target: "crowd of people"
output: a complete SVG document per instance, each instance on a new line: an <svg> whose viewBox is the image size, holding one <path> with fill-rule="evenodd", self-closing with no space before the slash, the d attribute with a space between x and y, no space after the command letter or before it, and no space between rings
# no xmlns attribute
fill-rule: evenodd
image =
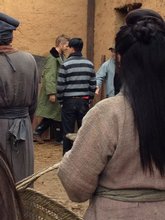
<svg viewBox="0 0 165 220"><path fill-rule="evenodd" d="M55 144L63 144L63 155L69 150L71 149L73 143L66 135L74 132L81 127L83 117L84 117L89 110L95 96L100 94L101 87L103 87L104 80L106 83L106 97L111 97L118 93L120 89L117 92L115 81L115 57L116 55L114 47L109 48L112 54L110 59L101 65L100 69L95 74L94 66L92 62L87 59L82 55L83 41L81 38L74 38L70 39L66 35L61 35L56 38L55 46L57 47L51 49L46 61L42 75L41 89L40 91L36 113L36 116L40 116L42 119L33 132L33 140L41 144L45 142L43 141L42 134L49 128L54 130Z"/></svg>
<svg viewBox="0 0 165 220"><path fill-rule="evenodd" d="M15 183L34 173L34 157L33 140L43 144L42 136L43 132L50 127L54 128L56 141L63 144L63 156L58 171L58 175L70 199L76 202L83 202L89 200L89 206L84 216L84 220L116 220L120 219L145 220L163 220L165 213L165 134L165 21L157 12L147 9L137 9L128 13L125 25L120 28L115 37L115 46L109 49L112 55L99 69L95 75L94 64L82 55L83 43L81 38L71 38L62 34L55 39L55 46L51 49L46 61L42 75L42 85L38 99L38 89L39 79L37 65L33 56L29 53L12 48L13 32L19 25L19 21L5 14L0 13L0 116L0 173L1 177L0 186L1 197L0 195L1 220L22 219L20 200L15 188ZM106 81L106 98L90 108L95 96L99 94L104 81ZM33 118L35 114L43 118L33 132L32 130ZM65 136L69 133L74 133L76 124L78 131L74 143ZM11 212L6 211L10 206Z"/></svg>

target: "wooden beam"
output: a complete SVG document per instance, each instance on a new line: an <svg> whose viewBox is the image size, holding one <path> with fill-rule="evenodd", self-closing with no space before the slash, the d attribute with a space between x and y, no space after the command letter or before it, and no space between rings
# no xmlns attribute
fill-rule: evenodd
<svg viewBox="0 0 165 220"><path fill-rule="evenodd" d="M139 3L125 4L126 5L119 7L117 7L114 9L122 14L126 14L133 10L140 8L142 5L142 4L140 1Z"/></svg>
<svg viewBox="0 0 165 220"><path fill-rule="evenodd" d="M87 5L87 58L93 62L94 60L94 31L95 15L95 0L88 0Z"/></svg>

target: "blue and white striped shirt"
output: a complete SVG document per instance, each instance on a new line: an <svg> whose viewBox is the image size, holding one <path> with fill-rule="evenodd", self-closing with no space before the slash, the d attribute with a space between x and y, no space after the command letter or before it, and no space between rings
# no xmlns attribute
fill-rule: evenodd
<svg viewBox="0 0 165 220"><path fill-rule="evenodd" d="M64 99L65 99L73 97L78 97L89 96L90 100L94 98L95 91L96 87L96 81L94 67L92 62L87 59L83 57L81 53L73 53L75 54L71 54L69 58L62 64L59 70L58 78L57 83L57 96L59 103L63 103Z"/></svg>

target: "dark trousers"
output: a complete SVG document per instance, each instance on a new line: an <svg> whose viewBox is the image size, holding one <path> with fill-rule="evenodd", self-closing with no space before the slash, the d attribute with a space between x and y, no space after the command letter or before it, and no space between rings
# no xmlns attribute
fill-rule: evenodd
<svg viewBox="0 0 165 220"><path fill-rule="evenodd" d="M63 136L63 155L68 151L71 149L73 142L66 138L66 134L69 133L74 133L75 129L75 125L77 122L77 126L79 129L82 123L82 120L85 115L89 109L89 101L81 98L69 98L64 101L62 109L62 118Z"/></svg>
<svg viewBox="0 0 165 220"><path fill-rule="evenodd" d="M54 134L49 136L54 136L56 141L59 142L63 141L62 140L62 123L58 121L52 120L54 119L43 118L36 128L34 132L35 135L42 135L50 126L50 129L53 133Z"/></svg>

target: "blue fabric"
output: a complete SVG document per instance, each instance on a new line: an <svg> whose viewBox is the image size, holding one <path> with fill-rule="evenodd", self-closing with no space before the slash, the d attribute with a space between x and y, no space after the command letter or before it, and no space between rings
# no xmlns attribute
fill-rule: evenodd
<svg viewBox="0 0 165 220"><path fill-rule="evenodd" d="M114 96L114 83L115 67L115 63L114 59L110 58L112 59L110 59L103 63L97 72L96 75L96 77L97 85L100 89L102 85L104 80L106 80L106 97L109 97Z"/></svg>

